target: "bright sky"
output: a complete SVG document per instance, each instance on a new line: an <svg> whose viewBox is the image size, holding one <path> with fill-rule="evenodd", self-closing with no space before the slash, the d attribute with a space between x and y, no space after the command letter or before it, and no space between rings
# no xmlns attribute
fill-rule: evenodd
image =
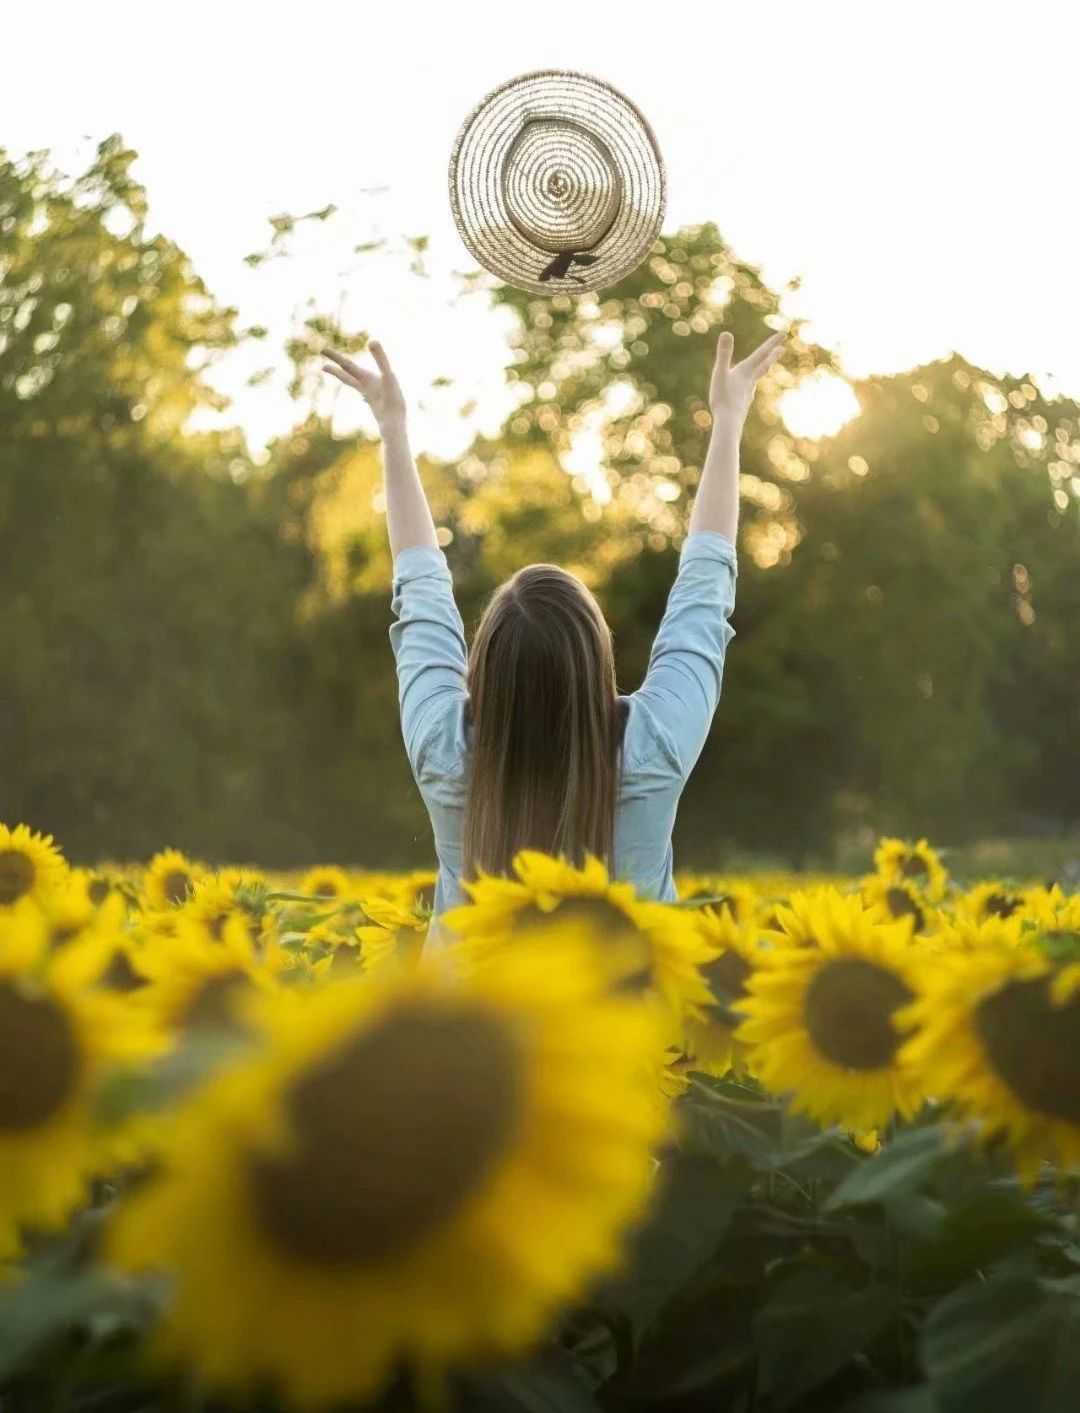
<svg viewBox="0 0 1080 1413"><path fill-rule="evenodd" d="M411 400L414 449L455 457L478 430L493 435L512 402L503 382L505 328L476 293L453 306L450 272L476 268L451 221L446 172L453 140L466 114L490 89L525 71L560 66L604 77L646 113L665 157L669 184L665 232L709 219L776 290L797 274L804 284L783 309L811 320L807 335L836 351L850 376L897 371L956 351L994 373L1029 374L1047 390L1080 398L1080 264L1070 203L1080 149L1080 117L1069 58L1080 41L1080 7L1032 0L1022 8L992 0L884 3L772 0L768 5L579 3L341 4L286 6L195 0L164 10L122 0L79 6L19 7L4 19L6 58L0 102L0 140L11 155L47 146L65 171L81 170L97 141L116 130L141 154L133 172L148 189L152 227L180 243L216 297L282 338L307 300L382 338ZM304 412L286 397L287 363L262 387L244 389L248 374L274 360L280 341L216 371L213 382L237 399L224 420L242 423L255 450ZM271 214L316 210L332 201L345 213L297 243L298 258L250 271L242 256L269 244ZM408 259L349 256L355 243L430 234L427 280L408 273ZM375 426L363 401L327 379L322 393L339 429ZM446 390L429 387L439 374L455 379Z"/></svg>

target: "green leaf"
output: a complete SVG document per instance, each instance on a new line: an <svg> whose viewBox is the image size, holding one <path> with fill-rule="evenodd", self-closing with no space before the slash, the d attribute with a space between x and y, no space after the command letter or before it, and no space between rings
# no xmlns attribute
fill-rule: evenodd
<svg viewBox="0 0 1080 1413"><path fill-rule="evenodd" d="M964 1286L940 1302L928 1316L920 1341L921 1359L942 1413L1019 1413L1075 1413L1080 1385L1080 1291L1074 1282L1047 1282L1021 1270L1008 1270Z"/></svg>
<svg viewBox="0 0 1080 1413"><path fill-rule="evenodd" d="M594 1399L587 1379L571 1355L561 1348L555 1347L546 1350L529 1364L479 1375L464 1376L460 1381L463 1397L458 1406L472 1413L596 1413L600 1406Z"/></svg>
<svg viewBox="0 0 1080 1413"><path fill-rule="evenodd" d="M989 1183L985 1182L963 1198L956 1197L946 1188L947 1207L939 1229L932 1238L911 1251L911 1270L924 1281L933 1280L940 1286L966 1280L976 1269L989 1267L1014 1250L1025 1247L1035 1238L1060 1232L1059 1225L1050 1215L1038 1212L1015 1182Z"/></svg>
<svg viewBox="0 0 1080 1413"><path fill-rule="evenodd" d="M901 1193L913 1192L947 1151L945 1134L941 1126L934 1124L903 1132L853 1171L833 1192L824 1204L824 1211L858 1203L878 1202Z"/></svg>
<svg viewBox="0 0 1080 1413"><path fill-rule="evenodd" d="M743 1164L722 1167L703 1155L679 1152L665 1162L659 1194L650 1219L631 1239L625 1273L599 1291L593 1303L600 1307L618 1309L630 1317L638 1340L669 1300L686 1285L715 1252L753 1175Z"/></svg>
<svg viewBox="0 0 1080 1413"><path fill-rule="evenodd" d="M939 1406L928 1383L908 1388L876 1392L861 1396L853 1402L844 1405L840 1413L939 1413Z"/></svg>
<svg viewBox="0 0 1080 1413"><path fill-rule="evenodd" d="M897 1291L884 1285L870 1285L857 1290L843 1285L823 1270L802 1269L785 1281L756 1317L755 1326L760 1353L762 1391L769 1391L777 1409L788 1407L802 1395L824 1383L852 1359L867 1348L898 1314Z"/></svg>
<svg viewBox="0 0 1080 1413"><path fill-rule="evenodd" d="M46 1268L6 1291L0 1299L0 1385L41 1356L53 1343L64 1338L73 1327L90 1327L108 1332L123 1328L144 1329L158 1316L163 1288L158 1282L119 1281L99 1270L76 1273L64 1269Z"/></svg>

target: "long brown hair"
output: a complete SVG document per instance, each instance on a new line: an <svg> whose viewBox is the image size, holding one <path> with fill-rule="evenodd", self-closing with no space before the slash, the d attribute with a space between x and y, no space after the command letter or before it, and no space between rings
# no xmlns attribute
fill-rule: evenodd
<svg viewBox="0 0 1080 1413"><path fill-rule="evenodd" d="M611 632L593 595L580 580L555 565L541 563L522 568L495 591L479 623L469 657L468 682L471 735L463 840L463 877L473 879L479 871L507 876L516 853L523 848L539 849L581 866L589 852L611 865L621 729Z"/></svg>

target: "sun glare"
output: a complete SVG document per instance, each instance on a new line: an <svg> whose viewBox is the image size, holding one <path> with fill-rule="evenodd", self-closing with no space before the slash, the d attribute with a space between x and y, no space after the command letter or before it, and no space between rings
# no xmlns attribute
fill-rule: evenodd
<svg viewBox="0 0 1080 1413"><path fill-rule="evenodd" d="M834 435L861 410L850 384L844 379L828 373L819 373L807 378L779 398L778 407L786 427L793 436L815 439Z"/></svg>

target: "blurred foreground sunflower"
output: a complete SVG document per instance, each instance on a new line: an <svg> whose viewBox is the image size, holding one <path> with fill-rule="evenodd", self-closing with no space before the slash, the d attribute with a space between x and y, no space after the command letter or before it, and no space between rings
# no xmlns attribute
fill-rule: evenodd
<svg viewBox="0 0 1080 1413"><path fill-rule="evenodd" d="M107 1237L108 1258L124 1270L162 1269L174 1278L175 1301L155 1347L158 1359L195 1367L209 1385L238 1388L266 1383L303 1405L371 1396L403 1363L427 1381L452 1364L515 1354L539 1339L561 1308L619 1262L624 1231L643 1213L654 1179L653 1149L668 1129L650 1088L659 1039L649 1007L597 994L594 964L582 949L524 946L467 977L437 966L268 998L259 1008L266 1051L230 1069L178 1114L164 1172L127 1197Z"/></svg>
<svg viewBox="0 0 1080 1413"><path fill-rule="evenodd" d="M212 1028L230 1030L244 1027L237 1008L246 1006L251 992L276 989L285 970L293 962L288 952L275 945L257 950L246 919L238 912L227 917L218 940L210 941L198 921L181 917L176 938L153 938L130 955L136 970L150 983L136 990L131 1002L149 1010L168 1032L184 1034Z"/></svg>
<svg viewBox="0 0 1080 1413"><path fill-rule="evenodd" d="M140 1062L160 1049L151 1029L130 1013L120 998L87 991L51 967L45 916L29 901L0 916L0 1260L16 1250L19 1225L48 1228L60 1225L87 1196L88 1178L98 1170L108 1148L95 1127L97 1097L101 1080L112 1066Z"/></svg>
<svg viewBox="0 0 1080 1413"><path fill-rule="evenodd" d="M474 953L503 948L511 941L551 936L553 929L587 933L596 947L612 986L632 991L654 991L669 1009L673 1037L687 1015L702 1017L713 998L700 969L719 954L698 929L691 913L660 903L639 899L632 884L612 881L602 861L590 856L582 870L542 853L525 850L513 860L518 880L487 876L465 886L474 902L445 912L441 921L450 934Z"/></svg>
<svg viewBox="0 0 1080 1413"><path fill-rule="evenodd" d="M896 1113L909 1118L921 1105L923 1091L916 1075L898 1062L901 1035L893 1023L897 1011L917 995L917 951L911 946L909 921L887 923L878 919L857 899L828 888L818 891L814 903L794 898L787 917L790 944L761 950L760 963L746 981L747 996L731 1008L744 1017L735 1037L749 1047L748 1064L751 1071L773 1093L790 1095L791 1106L824 1124L838 1123L858 1131L880 1127Z"/></svg>
<svg viewBox="0 0 1080 1413"><path fill-rule="evenodd" d="M1044 1161L1057 1164L1062 1171L1080 1171L1080 964L1057 967L1037 948L990 948L939 958L923 977L921 993L899 1016L900 1024L917 1028L903 1046L903 1060L923 1074L928 1092L951 1101L964 1114L979 1120L986 1139L1001 1139L1013 1151L1018 1171L1026 1183L1034 1182Z"/></svg>

